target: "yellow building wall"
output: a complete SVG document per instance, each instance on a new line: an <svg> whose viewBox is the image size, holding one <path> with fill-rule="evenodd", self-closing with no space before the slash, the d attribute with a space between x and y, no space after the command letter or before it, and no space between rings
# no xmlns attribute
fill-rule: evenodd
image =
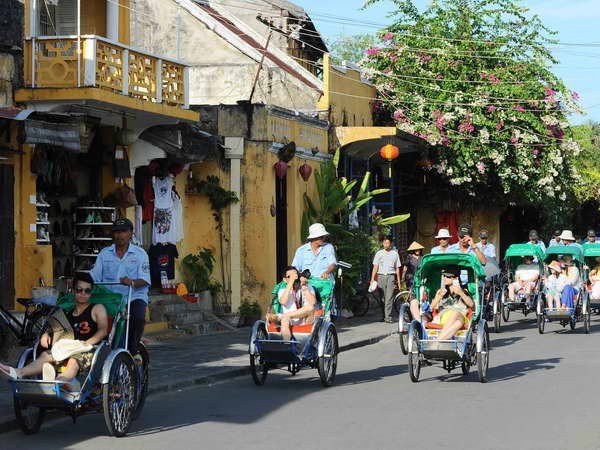
<svg viewBox="0 0 600 450"><path fill-rule="evenodd" d="M93 35L106 36L106 8L107 0L87 0L82 2L81 3L81 33L85 35L89 34Z"/></svg>
<svg viewBox="0 0 600 450"><path fill-rule="evenodd" d="M356 126L363 126L367 127L373 125L371 104L377 93L374 86L361 80L360 72L348 67L345 72L334 67L331 63L330 56L326 53L323 60L323 77L324 93L317 105L318 110L329 110L329 121L335 125Z"/></svg>

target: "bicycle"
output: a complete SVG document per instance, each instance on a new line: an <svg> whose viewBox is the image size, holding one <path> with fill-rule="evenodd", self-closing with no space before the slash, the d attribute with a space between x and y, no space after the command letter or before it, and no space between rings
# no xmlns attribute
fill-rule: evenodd
<svg viewBox="0 0 600 450"><path fill-rule="evenodd" d="M17 302L25 307L24 317L22 321L4 307L0 305L0 350L6 350L6 342L12 337L14 342L20 346L32 346L43 332L45 328L47 319L57 307L41 303L35 302L34 299L26 298L17 298Z"/></svg>

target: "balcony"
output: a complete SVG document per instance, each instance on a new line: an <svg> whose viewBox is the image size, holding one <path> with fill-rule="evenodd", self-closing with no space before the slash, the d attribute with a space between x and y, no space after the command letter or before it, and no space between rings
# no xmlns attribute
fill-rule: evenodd
<svg viewBox="0 0 600 450"><path fill-rule="evenodd" d="M55 36L30 38L25 41L25 83L28 88L96 88L100 90L150 103L187 110L189 104L188 67L179 62L157 56L113 42L105 38L93 35L83 36Z"/></svg>

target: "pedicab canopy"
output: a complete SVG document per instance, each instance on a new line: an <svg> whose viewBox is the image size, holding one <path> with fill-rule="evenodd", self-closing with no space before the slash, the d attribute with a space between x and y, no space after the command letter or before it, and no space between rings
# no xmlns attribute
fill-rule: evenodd
<svg viewBox="0 0 600 450"><path fill-rule="evenodd" d="M582 246L584 250L584 258L586 255L586 250L591 249L600 249L600 243L597 243L585 242Z"/></svg>
<svg viewBox="0 0 600 450"><path fill-rule="evenodd" d="M423 257L419 266L416 271L413 284L414 294L417 299L422 299L419 290L422 286L426 289L427 297L431 302L437 290L441 287L441 274L444 269L453 268L466 271L468 275L468 290L476 305L476 309L473 318L477 318L481 309L481 304L483 299L479 296L478 288L479 282L483 282L486 277L485 269L480 262L474 255L459 253L446 253L442 254L428 254Z"/></svg>
<svg viewBox="0 0 600 450"><path fill-rule="evenodd" d="M584 251L583 255L586 264L591 267L591 266L596 265L595 258L600 257L600 244L594 243L588 243L584 245Z"/></svg>
<svg viewBox="0 0 600 450"><path fill-rule="evenodd" d="M322 307L324 311L324 316L329 316L331 311L332 295L334 286L332 281L328 279L324 279L315 277L311 277L308 281L309 285L313 287L317 294L317 300L321 302ZM272 297L271 308L273 312L277 314L282 312L282 307L278 300L278 291L286 286L287 282L283 281L274 286L272 293Z"/></svg>
<svg viewBox="0 0 600 450"><path fill-rule="evenodd" d="M511 244L506 251L504 259L507 262L509 269L514 271L523 261L523 256L530 256L535 258L540 268L543 268L544 253L539 246L527 243Z"/></svg>
<svg viewBox="0 0 600 450"><path fill-rule="evenodd" d="M580 248L576 246L572 245L564 245L560 246L553 246L548 248L545 253L544 262L548 263L554 260L558 260L561 256L566 255L571 255L574 261L579 265L583 264L583 254Z"/></svg>

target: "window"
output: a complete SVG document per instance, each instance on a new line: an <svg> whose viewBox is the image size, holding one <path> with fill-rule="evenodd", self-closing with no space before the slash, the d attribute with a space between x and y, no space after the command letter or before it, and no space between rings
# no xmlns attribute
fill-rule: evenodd
<svg viewBox="0 0 600 450"><path fill-rule="evenodd" d="M40 30L39 35L46 36L61 35L59 36L71 35L75 35L77 31L77 5L76 0L59 0L58 2L50 0L38 0L39 12L39 20Z"/></svg>

